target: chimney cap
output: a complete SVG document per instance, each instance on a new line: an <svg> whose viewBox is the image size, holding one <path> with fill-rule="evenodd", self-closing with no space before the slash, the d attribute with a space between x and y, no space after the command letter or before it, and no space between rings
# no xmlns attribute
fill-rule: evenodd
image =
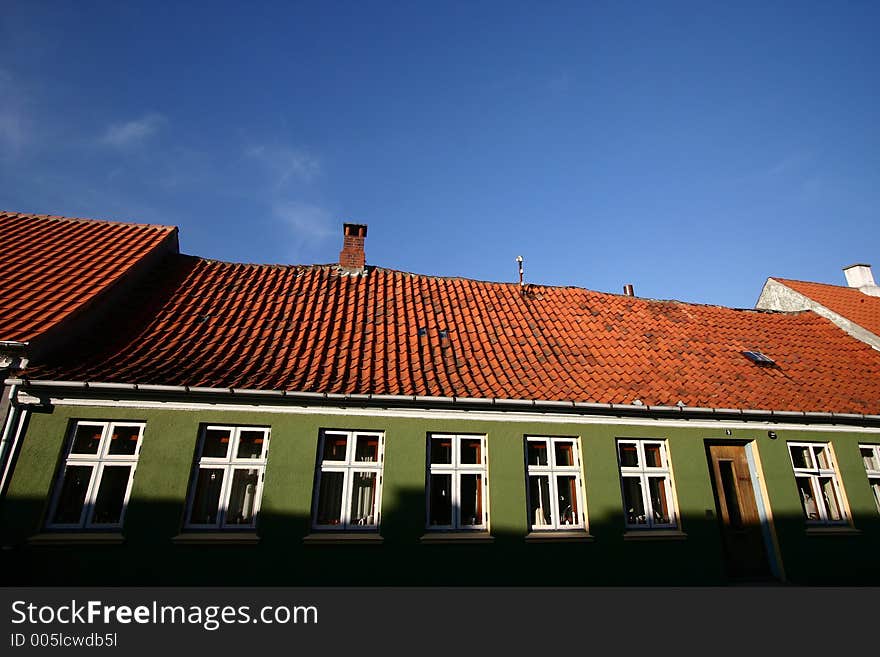
<svg viewBox="0 0 880 657"><path fill-rule="evenodd" d="M856 263L843 267L842 270L844 271L856 267L862 267L871 268L872 266L871 264L863 263Z"/></svg>
<svg viewBox="0 0 880 657"><path fill-rule="evenodd" d="M362 232L359 230L352 230L355 229L363 229L363 236L366 236L367 231L368 227L367 224L363 224L350 222L344 222L343 226L345 235L354 232Z"/></svg>

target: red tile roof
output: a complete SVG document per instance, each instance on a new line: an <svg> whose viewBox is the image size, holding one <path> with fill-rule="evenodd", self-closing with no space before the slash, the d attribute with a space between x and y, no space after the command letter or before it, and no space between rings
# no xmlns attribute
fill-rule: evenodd
<svg viewBox="0 0 880 657"><path fill-rule="evenodd" d="M175 239L176 227L102 221L0 211L0 341L29 342L54 327L91 302L166 240Z"/></svg>
<svg viewBox="0 0 880 657"><path fill-rule="evenodd" d="M848 336L829 321L811 312L787 313L747 310L627 297L568 287L528 286L525 297L518 285L410 274L372 267L363 275L345 275L335 266L271 266L227 263L176 255L162 277L155 277L152 301L139 303L142 320L133 320L128 333L114 326L115 340L100 353L68 363L45 364L26 373L31 380L93 381L358 394L419 395L575 401L630 404L639 398L644 404L827 412L880 413L880 353ZM741 353L757 349L777 362L773 367L756 365Z"/></svg>
<svg viewBox="0 0 880 657"><path fill-rule="evenodd" d="M880 297L869 296L854 288L811 282L774 278L777 281L877 335L880 336Z"/></svg>

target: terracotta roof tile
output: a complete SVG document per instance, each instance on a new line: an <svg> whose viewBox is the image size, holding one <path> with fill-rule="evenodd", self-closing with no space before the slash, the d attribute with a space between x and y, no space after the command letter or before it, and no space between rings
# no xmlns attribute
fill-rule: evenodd
<svg viewBox="0 0 880 657"><path fill-rule="evenodd" d="M176 233L175 227L90 220L0 211L0 321L0 341L30 342L84 307L127 273L143 258Z"/></svg>
<svg viewBox="0 0 880 657"><path fill-rule="evenodd" d="M362 275L347 275L334 266L281 266L234 264L178 255L170 259L131 308L119 310L129 317L127 327L92 345L92 355L80 356L77 361L45 363L26 373L30 378L361 394L419 395L554 400L626 404L638 399L649 405L813 411L880 413L880 353L847 335L813 312L787 313L746 310L636 298L567 287L528 286L523 294L519 285L417 275L374 267ZM773 367L755 365L741 353L756 348L776 361Z"/></svg>
<svg viewBox="0 0 880 657"><path fill-rule="evenodd" d="M880 297L873 297L865 294L856 288L811 282L774 278L777 281L870 331L876 335L880 336Z"/></svg>

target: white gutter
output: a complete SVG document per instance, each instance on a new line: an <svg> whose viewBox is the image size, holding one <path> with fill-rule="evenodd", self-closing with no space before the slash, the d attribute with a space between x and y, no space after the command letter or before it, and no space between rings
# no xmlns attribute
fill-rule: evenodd
<svg viewBox="0 0 880 657"><path fill-rule="evenodd" d="M790 420L797 418L829 421L833 419L853 421L862 420L879 422L880 414L870 414L730 408L617 404L551 400L430 396L374 394L345 394L235 388L223 388L145 384L69 381L32 381L20 378L6 379L5 384L46 388L67 388L95 390L119 390L148 392L243 396L241 397L285 398L294 401L366 402L386 402L406 404L426 404L506 407L520 409L527 407L538 409L569 409L573 411L600 411L638 415L653 413L661 413L675 415L700 414L726 417L735 416L745 419L768 416Z"/></svg>

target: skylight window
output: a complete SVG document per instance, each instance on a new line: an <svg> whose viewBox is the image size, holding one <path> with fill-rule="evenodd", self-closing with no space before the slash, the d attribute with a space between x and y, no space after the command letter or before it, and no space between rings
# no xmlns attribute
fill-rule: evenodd
<svg viewBox="0 0 880 657"><path fill-rule="evenodd" d="M742 352L748 359L757 364L762 365L771 365L775 364L775 361L759 351L746 351Z"/></svg>

